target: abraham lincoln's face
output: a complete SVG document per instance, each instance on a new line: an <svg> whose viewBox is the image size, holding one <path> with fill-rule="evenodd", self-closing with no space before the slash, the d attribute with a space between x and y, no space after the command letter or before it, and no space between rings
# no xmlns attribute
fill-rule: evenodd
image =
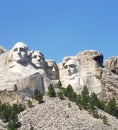
<svg viewBox="0 0 118 130"><path fill-rule="evenodd" d="M78 64L77 60L73 59L68 59L64 62L63 66L64 64L64 68L66 71L68 76L70 76L77 73L78 71Z"/></svg>

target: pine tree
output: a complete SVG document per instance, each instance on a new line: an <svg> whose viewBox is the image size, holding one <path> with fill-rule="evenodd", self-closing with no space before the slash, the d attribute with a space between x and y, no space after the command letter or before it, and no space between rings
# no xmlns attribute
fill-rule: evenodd
<svg viewBox="0 0 118 130"><path fill-rule="evenodd" d="M62 91L59 91L57 94L57 95L61 100L64 99L64 95Z"/></svg>
<svg viewBox="0 0 118 130"><path fill-rule="evenodd" d="M9 121L8 125L7 130L17 130L15 127L15 125L13 121L11 121L13 120Z"/></svg>
<svg viewBox="0 0 118 130"><path fill-rule="evenodd" d="M92 98L89 100L88 107L89 111L91 112L95 110L95 104L93 99Z"/></svg>
<svg viewBox="0 0 118 130"><path fill-rule="evenodd" d="M103 119L103 123L107 125L108 123L107 117L105 115L101 118Z"/></svg>
<svg viewBox="0 0 118 130"><path fill-rule="evenodd" d="M89 99L89 95L88 88L85 86L82 91L81 94L81 104L85 110L86 108L87 110Z"/></svg>
<svg viewBox="0 0 118 130"><path fill-rule="evenodd" d="M34 99L35 99L40 103L44 102L43 101L43 94L41 94L39 90L35 90L34 95Z"/></svg>
<svg viewBox="0 0 118 130"><path fill-rule="evenodd" d="M64 89L64 95L70 99L68 100L74 101L72 102L76 102L77 98L77 95L74 91L71 85L70 84L67 86L68 87Z"/></svg>
<svg viewBox="0 0 118 130"><path fill-rule="evenodd" d="M115 98L114 98L110 99L110 100L107 105L106 107L106 111L111 114L114 115L116 114L116 102Z"/></svg>
<svg viewBox="0 0 118 130"><path fill-rule="evenodd" d="M50 84L48 88L48 95L51 97L55 97L56 95L55 89L54 88L52 84Z"/></svg>
<svg viewBox="0 0 118 130"><path fill-rule="evenodd" d="M28 108L29 106L30 108L33 107L32 102L30 99L27 101Z"/></svg>
<svg viewBox="0 0 118 130"><path fill-rule="evenodd" d="M58 89L59 88L62 88L62 84L60 80L59 80L57 84Z"/></svg>

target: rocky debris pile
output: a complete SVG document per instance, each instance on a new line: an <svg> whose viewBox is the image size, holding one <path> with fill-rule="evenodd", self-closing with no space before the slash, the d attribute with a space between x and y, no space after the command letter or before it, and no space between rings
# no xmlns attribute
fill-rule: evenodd
<svg viewBox="0 0 118 130"><path fill-rule="evenodd" d="M7 130L7 124L5 123L1 120L0 121L0 130Z"/></svg>
<svg viewBox="0 0 118 130"><path fill-rule="evenodd" d="M78 106L74 103L70 101L66 100L61 100L58 98L50 98L45 96L44 99L44 103L40 104L36 104L33 108L29 108L19 114L19 121L20 121L22 125L19 129L20 130L28 130L32 127L31 126L35 129L34 130L72 130L113 130L118 129L118 120L114 117L100 110L99 111L102 115L106 115L106 116L108 120L108 125L105 125L101 119L96 119L91 116L87 111L83 110L79 110Z"/></svg>

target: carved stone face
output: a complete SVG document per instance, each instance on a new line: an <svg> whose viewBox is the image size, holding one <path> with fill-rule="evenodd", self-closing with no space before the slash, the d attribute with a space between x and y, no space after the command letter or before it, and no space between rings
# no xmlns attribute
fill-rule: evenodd
<svg viewBox="0 0 118 130"><path fill-rule="evenodd" d="M56 61L51 60L47 60L48 70L48 74L51 80L52 78L54 80L59 78L59 73L57 65L55 62Z"/></svg>
<svg viewBox="0 0 118 130"><path fill-rule="evenodd" d="M23 63L27 62L29 49L28 49L27 45L22 42L17 42L19 43L16 43L14 47L13 47L11 51L11 56L12 54L11 60L19 63Z"/></svg>
<svg viewBox="0 0 118 130"><path fill-rule="evenodd" d="M65 64L63 64L68 76L70 76L77 73L78 71L78 63L76 59L70 59L72 58L68 59L63 63Z"/></svg>
<svg viewBox="0 0 118 130"><path fill-rule="evenodd" d="M38 68L45 68L45 64L46 66L44 55L39 51L36 51L32 52L31 60L35 67Z"/></svg>

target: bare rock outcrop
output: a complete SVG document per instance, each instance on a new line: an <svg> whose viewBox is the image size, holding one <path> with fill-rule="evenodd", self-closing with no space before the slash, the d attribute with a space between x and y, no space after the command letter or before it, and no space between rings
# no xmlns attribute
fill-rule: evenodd
<svg viewBox="0 0 118 130"><path fill-rule="evenodd" d="M109 58L106 60L104 65L105 67L106 68L113 72L113 73L118 74L118 56Z"/></svg>
<svg viewBox="0 0 118 130"><path fill-rule="evenodd" d="M18 92L18 93L22 99L23 99L28 96L32 96L35 89L37 89L42 93L44 94L47 89L48 84L49 86L50 81L49 79L34 67L31 61L31 54L29 49L27 45L21 42L19 42L14 45L14 47L9 51L7 51L1 54L0 57L1 62L0 63L0 83L1 81L0 88L0 92L9 91L9 92L13 91Z"/></svg>
<svg viewBox="0 0 118 130"><path fill-rule="evenodd" d="M0 54L1 54L7 51L7 49L6 49L2 46L0 44Z"/></svg>
<svg viewBox="0 0 118 130"><path fill-rule="evenodd" d="M62 62L62 63L59 64L60 78L60 79L66 88L68 84L71 84L76 92L81 92L81 91L85 85L89 88L90 92L94 92L98 93L101 92L102 89L100 80L96 77L101 77L101 72L103 67L102 62L103 64L103 55L100 53L96 51L92 50L88 50L88 51L81 52L79 53L75 56L65 57Z"/></svg>
<svg viewBox="0 0 118 130"><path fill-rule="evenodd" d="M118 102L118 75L114 74L111 70L106 67L103 66L103 54L97 51L93 50L88 50L79 53L75 56L72 56L64 57L62 63L58 64L60 75L60 79L63 85L63 87L67 87L68 84L71 84L74 90L78 93L82 90L84 86L87 86L90 92L90 93L95 92L101 100L107 101L113 97L115 97L117 100ZM116 71L117 69L117 61L115 57L113 60L112 58L113 63L114 63L112 68ZM108 61L109 65L112 65L109 63ZM110 61L111 63L111 60Z"/></svg>
<svg viewBox="0 0 118 130"><path fill-rule="evenodd" d="M49 85L52 84L56 85L59 80L62 82L63 87L67 87L70 84L77 93L81 92L84 86L88 87L90 93L95 92L101 100L107 101L113 97L114 97L118 100L118 57L113 57L107 60L106 61L104 66L103 63L103 54L95 50L88 50L81 52L74 56L72 56L64 57L62 62L58 64L53 60L49 60L45 59L45 57L43 53L37 50L30 51L30 50L26 44L22 42L17 42L10 51L8 51L2 47L0 45L0 83L1 81L0 88L0 92L7 91L12 92L10 91L15 91L20 93L21 96L24 100L24 95L28 96L32 95L35 89L36 89L40 90L42 94L43 93L47 92L48 88Z"/></svg>

